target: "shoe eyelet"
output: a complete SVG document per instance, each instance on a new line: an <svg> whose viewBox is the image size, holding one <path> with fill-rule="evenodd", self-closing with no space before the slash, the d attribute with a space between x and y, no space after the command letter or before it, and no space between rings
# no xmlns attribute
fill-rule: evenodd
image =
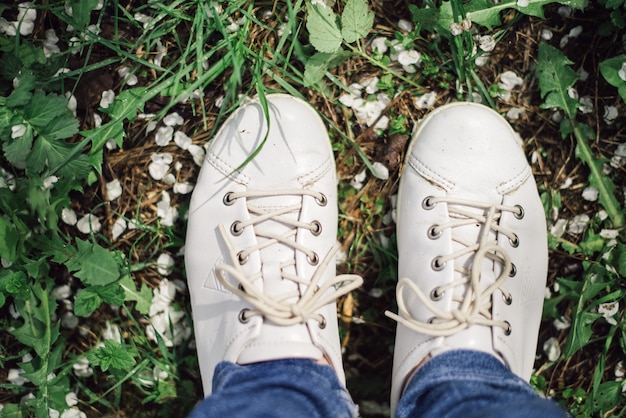
<svg viewBox="0 0 626 418"><path fill-rule="evenodd" d="M519 246L519 237L515 234L513 234L513 238L509 238L509 242L511 246L511 247L516 248Z"/></svg>
<svg viewBox="0 0 626 418"><path fill-rule="evenodd" d="M433 289L430 294L430 299L433 301L438 301L442 299L444 295L445 292L442 292L439 287L437 287Z"/></svg>
<svg viewBox="0 0 626 418"><path fill-rule="evenodd" d="M511 335L512 331L512 328L509 322L507 321L505 321L506 327L504 328L504 332L505 336L507 336Z"/></svg>
<svg viewBox="0 0 626 418"><path fill-rule="evenodd" d="M422 208L426 210L430 210L434 208L436 204L432 202L433 196L429 196L425 198L424 198L422 202Z"/></svg>
<svg viewBox="0 0 626 418"><path fill-rule="evenodd" d="M436 321L436 317L434 316L432 317L431 317L427 320L427 324L432 324Z"/></svg>
<svg viewBox="0 0 626 418"><path fill-rule="evenodd" d="M315 236L319 236L321 234L322 230L322 226L320 222L316 220L315 220L311 222L311 225L314 227L311 229L311 233Z"/></svg>
<svg viewBox="0 0 626 418"><path fill-rule="evenodd" d="M236 221L231 224L230 231L233 236L238 236L242 234L244 229L245 228L240 227L241 223L240 221Z"/></svg>
<svg viewBox="0 0 626 418"><path fill-rule="evenodd" d="M514 215L516 219L520 219L520 220L524 218L525 214L524 208L520 205L519 204L514 207L518 209L518 212L514 212Z"/></svg>
<svg viewBox="0 0 626 418"><path fill-rule="evenodd" d="M511 265L511 269L508 275L510 278L515 277L517 273L517 269L516 265L512 263Z"/></svg>
<svg viewBox="0 0 626 418"><path fill-rule="evenodd" d="M239 312L238 319L240 323L244 324L249 322L251 316L247 316L248 312L250 312L250 309L246 308L244 308Z"/></svg>
<svg viewBox="0 0 626 418"><path fill-rule="evenodd" d="M505 296L503 293L503 299L505 304L507 305L511 305L513 301L513 299L511 295Z"/></svg>
<svg viewBox="0 0 626 418"><path fill-rule="evenodd" d="M317 202L319 206L326 206L328 202L327 196L322 193L321 194L321 198L316 198L316 202Z"/></svg>
<svg viewBox="0 0 626 418"><path fill-rule="evenodd" d="M443 233L442 229L438 230L437 231L438 225L432 225L428 230L427 234L430 239L438 239Z"/></svg>
<svg viewBox="0 0 626 418"><path fill-rule="evenodd" d="M235 193L233 192L229 192L225 194L223 198L223 203L228 206L232 205L235 203L236 199L233 199L232 196Z"/></svg>
<svg viewBox="0 0 626 418"><path fill-rule="evenodd" d="M312 258L307 255L307 261L313 266L317 265L319 262L319 256L316 254L318 253L313 253L313 257Z"/></svg>
<svg viewBox="0 0 626 418"><path fill-rule="evenodd" d="M435 271L439 271L444 270L446 262L442 263L440 257L436 257L432 260L431 264L431 268Z"/></svg>
<svg viewBox="0 0 626 418"><path fill-rule="evenodd" d="M327 324L326 318L322 315L321 316L322 320L318 322L318 325L320 329L325 329Z"/></svg>
<svg viewBox="0 0 626 418"><path fill-rule="evenodd" d="M240 265L242 265L246 264L249 259L249 255L243 256L243 251L241 251L237 254L237 258Z"/></svg>
<svg viewBox="0 0 626 418"><path fill-rule="evenodd" d="M239 290L245 293L246 293L246 291L242 283L239 283L238 286L237 286Z"/></svg>

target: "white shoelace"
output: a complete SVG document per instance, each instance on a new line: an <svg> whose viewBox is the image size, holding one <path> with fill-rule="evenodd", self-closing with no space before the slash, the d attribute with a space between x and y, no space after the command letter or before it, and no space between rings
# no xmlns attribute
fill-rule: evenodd
<svg viewBox="0 0 626 418"><path fill-rule="evenodd" d="M513 212L517 217L523 217L523 209L519 206L494 205L458 199L429 197L423 202L430 207L442 202L448 203L448 213L458 219L452 219L445 224L432 226L429 232L435 240L444 229L479 223L484 224L477 243L468 242L453 234L451 239L465 247L448 255L438 257L433 260L433 268L442 268L448 262L454 262L455 258L474 253L470 270L455 265L455 271L461 274L461 278L445 285L440 286L433 291L437 297L458 286L467 286L462 297L454 296L452 301L458 303L458 308L446 311L437 308L432 296L428 296L410 278L403 278L399 280L396 291L399 313L386 312L387 316L419 333L435 336L450 336L473 325L497 326L510 333L510 323L492 319L492 296L498 289L507 303L511 303L511 294L502 286L510 273L515 270L507 252L494 241L489 241L489 233L493 231L504 235L516 246L518 238L514 233L501 227L498 223L503 211ZM419 321L412 317L405 303L404 293L407 288L416 295L423 304L434 314L428 322ZM481 266L485 257L502 265L502 271L493 283L483 290L480 289ZM483 214L473 212L462 207L480 208L484 210Z"/></svg>
<svg viewBox="0 0 626 418"><path fill-rule="evenodd" d="M338 275L334 279L320 283L324 272L330 262L335 260L334 256L339 249L339 245L335 244L322 259L312 250L296 242L295 237L300 228L308 229L315 234L319 234L321 226L318 222L306 223L284 216L289 213L299 212L302 207L301 203L271 211L260 209L248 203L247 207L252 219L235 223L231 227L231 233L239 234L247 227L253 227L257 237L265 238L256 245L245 249L237 253L233 247L227 229L222 225L218 226L228 249L232 264L220 264L216 266L216 274L219 280L227 289L251 304L256 310L243 311L240 319L246 321L252 316L260 315L279 325L287 326L306 322L311 319L318 321L321 327L325 326L326 319L316 311L329 303L359 287L362 283L362 277L355 275ZM285 293L277 297L268 295L253 285L254 281L262 278L262 270L249 276L244 273L242 265L252 253L278 243L283 244L306 254L309 263L318 266L310 280L284 270L295 265L295 258L281 265L281 278L307 287L302 294L297 290ZM313 196L320 205L326 205L326 197L321 193L301 188L267 192L250 192L230 193L225 196L225 203L230 204L238 198L288 196ZM285 234L277 234L262 230L254 226L268 220L273 220L291 228ZM236 287L227 279L227 274L233 277L240 285Z"/></svg>

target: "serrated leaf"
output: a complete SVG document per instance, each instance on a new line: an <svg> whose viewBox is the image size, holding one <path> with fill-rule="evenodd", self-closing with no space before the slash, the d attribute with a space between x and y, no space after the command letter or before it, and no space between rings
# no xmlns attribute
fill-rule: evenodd
<svg viewBox="0 0 626 418"><path fill-rule="evenodd" d="M114 369L120 371L129 371L136 363L134 357L137 353L133 346L124 345L112 340L105 340L104 345L88 353L87 358L93 364L100 367L102 371L106 371L110 369Z"/></svg>
<svg viewBox="0 0 626 418"><path fill-rule="evenodd" d="M49 353L52 346L58 338L60 322L58 322L54 325L50 325L50 319L54 314L56 307L56 302L49 295L47 291L43 289L39 283L32 283L30 300L26 302L20 302L18 309L21 314L24 321L23 325L15 329L11 332L18 340L24 344L33 348L39 357L43 358Z"/></svg>
<svg viewBox="0 0 626 418"><path fill-rule="evenodd" d="M40 135L35 141L31 152L28 156L26 161L30 170L36 173L41 173L45 168L58 167L58 174L64 177L70 178L84 178L89 172L91 167L87 156L83 154L78 154L70 159L73 146L60 140L52 140L42 135Z"/></svg>
<svg viewBox="0 0 626 418"><path fill-rule="evenodd" d="M49 141L69 138L78 132L79 121L72 117L56 117L38 133L45 136Z"/></svg>
<svg viewBox="0 0 626 418"><path fill-rule="evenodd" d="M314 48L320 52L332 53L337 51L341 48L342 37L341 32L337 23L337 17L330 7L323 5L317 4L307 6L308 13L306 26L309 33L309 39Z"/></svg>
<svg viewBox="0 0 626 418"><path fill-rule="evenodd" d="M141 284L138 291L135 283L130 275L125 275L119 282L125 293L125 301L136 301L135 309L141 314L147 315L149 312L153 297L153 294L147 286Z"/></svg>
<svg viewBox="0 0 626 418"><path fill-rule="evenodd" d="M61 96L54 94L50 94L46 95L42 90L37 90L34 94L32 99L24 108L24 118L27 120L29 124L38 128L44 128L59 116L69 114L67 106L67 99ZM70 136L74 134L76 132L72 132ZM70 121L67 119L66 123Z"/></svg>
<svg viewBox="0 0 626 418"><path fill-rule="evenodd" d="M304 86L311 86L317 84L324 76L327 71L343 63L351 54L350 52L341 50L335 53L325 53L319 52L315 54L309 59L305 65L304 82Z"/></svg>
<svg viewBox="0 0 626 418"><path fill-rule="evenodd" d="M373 26L374 20L374 14L369 10L367 0L348 0L341 15L341 34L344 40L349 43L352 43L367 36Z"/></svg>
<svg viewBox="0 0 626 418"><path fill-rule="evenodd" d="M25 162L29 153L31 152L33 143L33 132L31 126L26 126L26 130L23 136L9 141L3 147L4 154L8 161L14 165L19 166Z"/></svg>
<svg viewBox="0 0 626 418"><path fill-rule="evenodd" d="M97 244L77 239L77 255L72 264L68 264L68 268L73 268L78 267L74 275L79 278L84 284L97 285L106 285L114 282L118 279L120 275L118 262L112 252L109 251Z"/></svg>
<svg viewBox="0 0 626 418"><path fill-rule="evenodd" d="M602 314L590 312L583 312L580 314L575 316L571 326L571 330L566 341L564 354L565 358L569 358L576 352L585 346L590 340L592 333L591 327L596 320L603 317Z"/></svg>
<svg viewBox="0 0 626 418"><path fill-rule="evenodd" d="M538 59L536 71L538 75L541 95L545 102L540 106L543 108L556 108L564 110L569 119L574 119L579 105L578 101L572 98L568 94L568 89L572 87L578 79L579 75L569 66L573 64L559 49L542 42L539 46L538 53Z"/></svg>
<svg viewBox="0 0 626 418"><path fill-rule="evenodd" d="M418 24L420 29L425 30L429 32L433 32L438 23L440 19L440 10L436 8L432 7L424 8L419 8L413 4L409 4L409 9L412 14L412 20Z"/></svg>
<svg viewBox="0 0 626 418"><path fill-rule="evenodd" d="M86 316L92 313L99 308L103 301L101 297L96 290L92 287L88 287L79 291L74 302L74 314L77 316Z"/></svg>

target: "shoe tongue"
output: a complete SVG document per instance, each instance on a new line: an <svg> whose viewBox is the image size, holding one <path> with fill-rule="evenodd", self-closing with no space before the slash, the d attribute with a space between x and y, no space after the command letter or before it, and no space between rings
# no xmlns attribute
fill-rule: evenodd
<svg viewBox="0 0 626 418"><path fill-rule="evenodd" d="M283 295L299 291L297 284L289 280L283 279L282 271L295 274L295 266L291 265L295 257L295 249L287 244L276 242L260 250L262 280L263 292L271 297L279 298ZM255 198L249 198L248 205L267 212L278 210L297 205L302 201L302 196L274 196ZM257 233L257 239L260 245L269 239L261 235L269 234L282 236L289 233L293 228L274 218L270 218L254 226ZM298 221L300 210L296 210L279 216ZM298 298L291 298L290 302L295 302ZM296 236L291 236L289 240L294 241Z"/></svg>

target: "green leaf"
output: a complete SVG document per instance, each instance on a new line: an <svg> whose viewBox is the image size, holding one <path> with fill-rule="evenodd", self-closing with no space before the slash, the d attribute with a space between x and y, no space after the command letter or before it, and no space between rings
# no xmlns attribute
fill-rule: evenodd
<svg viewBox="0 0 626 418"><path fill-rule="evenodd" d="M36 173L41 173L45 168L58 167L58 174L63 177L72 178L83 178L90 172L90 165L87 155L81 154L71 157L71 154L73 146L67 143L53 139L40 135L34 142L33 148L26 161L30 170ZM61 125L59 128L64 129Z"/></svg>
<svg viewBox="0 0 626 418"><path fill-rule="evenodd" d="M109 251L97 244L77 239L77 253L75 258L67 266L70 271L75 270L74 276L79 277L84 284L95 285L106 285L114 282L120 278L120 267L113 253Z"/></svg>
<svg viewBox="0 0 626 418"><path fill-rule="evenodd" d="M520 6L518 0L504 0L494 5L490 0L473 0L464 6L465 11L469 13L471 21L491 29L496 26L501 25L500 13L507 9L514 9L524 14L535 17L544 18L543 7L552 3L566 3L561 0L529 0L527 6ZM584 0L574 0L566 2L569 6L581 9L584 5Z"/></svg>
<svg viewBox="0 0 626 418"><path fill-rule="evenodd" d="M318 83L324 76L327 71L339 65L347 59L352 54L348 51L341 50L335 53L328 53L318 52L309 59L305 65L304 82L304 86L312 86Z"/></svg>
<svg viewBox="0 0 626 418"><path fill-rule="evenodd" d="M349 43L352 43L367 36L373 26L374 20L374 13L370 12L368 7L367 0L348 0L341 15L341 34L344 40Z"/></svg>
<svg viewBox="0 0 626 418"><path fill-rule="evenodd" d="M10 140L3 147L4 154L8 161L17 166L24 163L32 149L33 141L33 131L31 126L26 126L25 134L20 137Z"/></svg>
<svg viewBox="0 0 626 418"><path fill-rule="evenodd" d="M319 4L307 6L308 14L306 26L309 33L309 39L314 48L320 52L332 53L337 51L341 48L342 37L341 32L337 23L337 17L330 7Z"/></svg>
<svg viewBox="0 0 626 418"><path fill-rule="evenodd" d="M595 321L603 316L602 314L591 312L582 312L581 314L575 315L571 326L571 330L568 336L565 346L565 358L568 358L588 343L591 337L592 333L591 327Z"/></svg>
<svg viewBox="0 0 626 418"><path fill-rule="evenodd" d="M541 107L546 109L558 108L564 110L568 118L574 119L579 105L578 101L572 98L568 94L568 89L573 86L579 76L570 66L572 62L558 49L542 42L539 46L538 55L538 61L536 70L538 74L540 91L544 102Z"/></svg>
<svg viewBox="0 0 626 418"><path fill-rule="evenodd" d="M60 116L65 115L69 115L69 111L67 107L67 99L61 96L54 94L50 94L46 95L42 90L37 90L34 94L32 99L24 108L24 118L33 126L40 128L44 128ZM69 120L64 120L65 125L74 123L74 126L77 126L77 120L75 123ZM74 130L68 137L77 132Z"/></svg>
<svg viewBox="0 0 626 418"><path fill-rule="evenodd" d="M74 24L77 28L82 29L86 27L90 23L91 17L90 15L92 10L94 10L98 3L98 0L72 0L71 3L72 11L72 15Z"/></svg>
<svg viewBox="0 0 626 418"><path fill-rule="evenodd" d="M23 302L16 303L18 310L21 314L24 322L23 325L15 329L11 332L19 341L28 346L33 348L39 357L45 358L50 351L51 347L59 337L59 331L60 321L53 325L51 323L51 319L55 313L56 303L50 296L46 290L42 288L41 283L35 282L31 286L31 295L30 300Z"/></svg>
<svg viewBox="0 0 626 418"><path fill-rule="evenodd" d="M120 284L124 290L126 301L136 301L135 309L141 314L148 315L153 298L153 294L148 287L141 283L138 291L135 283L130 275L124 275L120 281Z"/></svg>
<svg viewBox="0 0 626 418"><path fill-rule="evenodd" d="M125 294L124 290L119 283L112 283L105 286L90 286L83 289L79 292L74 303L74 313L78 316L85 316L89 315L99 308L102 303L106 303L118 306L122 305L125 299Z"/></svg>
<svg viewBox="0 0 626 418"><path fill-rule="evenodd" d="M137 354L137 351L134 347L119 343L112 340L104 340L104 347L100 347L88 353L87 357L90 362L96 366L98 366L104 371L111 369L121 371L127 371L133 367L136 363L134 358Z"/></svg>
<svg viewBox="0 0 626 418"><path fill-rule="evenodd" d="M35 86L35 78L31 71L22 71L17 78L17 87L13 91L7 98L6 105L10 108L18 107L23 106L31 100L32 96L32 91Z"/></svg>
<svg viewBox="0 0 626 418"><path fill-rule="evenodd" d="M7 260L12 262L16 260L16 256L17 244L19 236L17 229L13 223L9 221L2 217L0 217L0 237L3 237L0 240L0 256Z"/></svg>
<svg viewBox="0 0 626 418"><path fill-rule="evenodd" d="M92 313L99 308L103 301L101 297L98 292L94 288L94 286L88 287L79 291L74 302L74 312L76 316L86 316Z"/></svg>
<svg viewBox="0 0 626 418"><path fill-rule="evenodd" d="M122 147L125 134L124 125L124 120L134 121L137 115L137 110L142 110L147 98L147 88L143 87L139 87L131 89L125 90L117 96L112 104L106 109L101 110L110 116L111 120L107 123L98 128L87 131L81 132L82 135L91 141L93 145L92 152L96 152L101 149L109 139L114 139L119 147Z"/></svg>
<svg viewBox="0 0 626 418"><path fill-rule="evenodd" d="M420 28L432 33L437 25L440 19L440 10L436 8L432 7L424 8L419 8L413 4L409 4L409 9L412 14L412 19Z"/></svg>
<svg viewBox="0 0 626 418"><path fill-rule="evenodd" d="M626 81L620 76L620 72L626 63L626 56L618 56L604 61L599 64L600 72L607 82L613 86L618 88L618 92L623 101L626 103Z"/></svg>

